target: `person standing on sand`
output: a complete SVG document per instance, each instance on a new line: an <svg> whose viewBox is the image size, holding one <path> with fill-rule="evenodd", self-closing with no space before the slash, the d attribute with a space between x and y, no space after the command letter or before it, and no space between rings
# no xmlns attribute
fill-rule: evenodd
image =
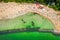
<svg viewBox="0 0 60 40"><path fill-rule="evenodd" d="M42 5L38 2L36 2L36 6L39 10L40 8L43 13L45 10L46 10L43 5Z"/></svg>
<svg viewBox="0 0 60 40"><path fill-rule="evenodd" d="M39 2L36 2L36 6L38 9L42 9L45 8L41 6Z"/></svg>

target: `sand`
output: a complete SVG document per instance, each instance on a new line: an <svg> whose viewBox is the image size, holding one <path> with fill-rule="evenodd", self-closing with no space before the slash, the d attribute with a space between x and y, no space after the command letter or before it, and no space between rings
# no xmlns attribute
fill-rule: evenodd
<svg viewBox="0 0 60 40"><path fill-rule="evenodd" d="M20 3L10 2L6 3L2 2L0 4L0 20L4 20L7 19L5 20L15 18L21 15L23 15L29 12L34 12L38 13L38 14L43 16L49 19L50 20L51 20L55 27L54 28L54 32L60 33L60 15L57 15L57 12L51 8L50 8L47 6L46 6L39 4L44 8L42 9L38 9L36 5L37 4L27 3Z"/></svg>

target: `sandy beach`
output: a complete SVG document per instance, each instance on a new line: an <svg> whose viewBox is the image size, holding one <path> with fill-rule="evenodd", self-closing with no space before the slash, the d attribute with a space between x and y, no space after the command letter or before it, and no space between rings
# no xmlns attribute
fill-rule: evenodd
<svg viewBox="0 0 60 40"><path fill-rule="evenodd" d="M57 15L57 12L51 8L49 8L46 6L39 4L44 8L42 9L38 9L36 6L36 4L28 3L30 4L26 3L19 3L11 2L5 3L1 2L0 5L0 20L4 20L7 19L5 20L15 18L21 15L23 15L29 12L33 12L38 13L38 14L43 16L49 19L50 20L51 20L55 27L54 30L54 32L56 32L60 33L60 15Z"/></svg>

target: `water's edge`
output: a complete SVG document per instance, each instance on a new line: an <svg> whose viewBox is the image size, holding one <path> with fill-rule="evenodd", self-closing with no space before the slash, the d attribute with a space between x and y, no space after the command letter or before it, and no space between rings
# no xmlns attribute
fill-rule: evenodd
<svg viewBox="0 0 60 40"><path fill-rule="evenodd" d="M37 32L48 33L52 33L54 35L60 36L60 34L54 33L54 32L53 28L52 30L43 29L43 30L38 27L36 28L26 28L18 29L14 29L8 30L0 31L0 35L13 33L25 32Z"/></svg>

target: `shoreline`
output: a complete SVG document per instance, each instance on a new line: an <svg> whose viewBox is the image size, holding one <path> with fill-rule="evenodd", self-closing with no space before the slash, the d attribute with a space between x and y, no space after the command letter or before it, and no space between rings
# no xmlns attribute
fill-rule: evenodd
<svg viewBox="0 0 60 40"><path fill-rule="evenodd" d="M0 31L0 35L8 34L15 33L27 32L38 32L41 33L39 32L46 33L51 33L56 36L60 36L60 34L56 33L55 33L53 29L51 30L46 30L48 29L42 30L38 27L36 28L26 28L18 29L14 29L10 30L12 29L8 30Z"/></svg>
<svg viewBox="0 0 60 40"><path fill-rule="evenodd" d="M25 3L19 4L21 3L17 4L19 3L9 2L11 3L7 2L9 3L0 3L0 19L3 19L1 20L12 18L12 19L18 16L25 14L25 12L34 12L38 13L38 14L43 16L49 19L50 20L51 20L55 27L54 30L58 30L59 32L57 33L60 33L60 24L59 26L60 23L59 16L56 14L57 12L51 8L47 8L49 7L43 5L45 10L39 9L37 8L35 4L23 4ZM35 8L34 9L34 7L35 7ZM52 11L52 12L51 13L51 11Z"/></svg>

